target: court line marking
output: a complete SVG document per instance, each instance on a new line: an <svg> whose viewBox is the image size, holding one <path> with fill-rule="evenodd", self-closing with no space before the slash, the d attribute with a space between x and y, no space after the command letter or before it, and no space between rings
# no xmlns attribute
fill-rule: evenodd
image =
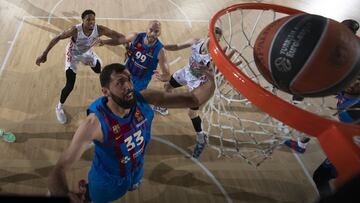
<svg viewBox="0 0 360 203"><path fill-rule="evenodd" d="M155 19L157 18L128 18L124 17L118 18L100 17L96 17L96 19L103 20L117 20L142 21L150 21ZM177 22L194 22L207 23L210 21L208 20L192 20L174 19L170 19L162 18L158 20L160 21ZM50 17L51 20L52 19L80 19L81 21L81 17L69 16L67 17ZM25 16L23 17L32 19L34 18L37 19L48 19L49 17L50 16Z"/></svg>
<svg viewBox="0 0 360 203"><path fill-rule="evenodd" d="M176 3L171 0L167 0L176 7L185 18L187 23L188 23L189 27L192 28L192 26L191 22L186 14L181 7L176 4Z"/></svg>
<svg viewBox="0 0 360 203"><path fill-rule="evenodd" d="M59 0L54 7L53 7L48 16L48 21L47 21L49 25L50 23L50 21L52 18L53 13L55 10L60 4L60 2L61 4L63 0Z"/></svg>
<svg viewBox="0 0 360 203"><path fill-rule="evenodd" d="M169 61L169 66L170 66L176 63L180 60L181 60L181 57L177 57L177 58L170 62Z"/></svg>
<svg viewBox="0 0 360 203"><path fill-rule="evenodd" d="M319 198L320 196L315 183L312 178L312 177L309 172L306 168L305 165L297 153L293 150L291 150L294 156L300 165L305 175L315 191L316 191L317 197Z"/></svg>
<svg viewBox="0 0 360 203"><path fill-rule="evenodd" d="M228 203L232 203L233 202L232 200L226 191L221 184L211 172L209 169L196 159L195 159L188 153L183 149L180 147L169 141L164 139L157 136L152 135L151 138L152 139L164 144L165 144L175 149L186 156L187 157L191 157L191 160L202 169L215 184L221 192L222 192Z"/></svg>
<svg viewBox="0 0 360 203"><path fill-rule="evenodd" d="M1 66L0 71L0 76L1 76L6 64L7 64L7 62L12 51L19 34L21 29L22 29L24 23L25 17L23 17L19 25L18 26L16 33L17 34L15 34L7 53Z"/></svg>

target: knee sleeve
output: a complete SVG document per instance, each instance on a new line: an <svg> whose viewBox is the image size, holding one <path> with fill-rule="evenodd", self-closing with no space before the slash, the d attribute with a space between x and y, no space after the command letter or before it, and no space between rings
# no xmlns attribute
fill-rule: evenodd
<svg viewBox="0 0 360 203"><path fill-rule="evenodd" d="M200 117L198 116L192 119L191 120L194 128L196 132L200 132L202 131L201 122L202 122Z"/></svg>
<svg viewBox="0 0 360 203"><path fill-rule="evenodd" d="M177 82L174 78L172 74L171 77L169 81L169 83L173 88L177 88L183 86Z"/></svg>
<svg viewBox="0 0 360 203"><path fill-rule="evenodd" d="M99 60L97 60L96 63L95 67L91 67L94 72L96 73L100 73L101 71L101 65Z"/></svg>
<svg viewBox="0 0 360 203"><path fill-rule="evenodd" d="M65 86L62 90L60 98L60 103L64 104L67 98L71 92L73 90L76 78L76 74L70 68L66 70L66 82Z"/></svg>

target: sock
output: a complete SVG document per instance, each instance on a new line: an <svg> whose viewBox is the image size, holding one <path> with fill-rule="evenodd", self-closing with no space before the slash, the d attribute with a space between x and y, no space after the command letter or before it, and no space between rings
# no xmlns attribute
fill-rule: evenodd
<svg viewBox="0 0 360 203"><path fill-rule="evenodd" d="M308 140L307 139L303 139L299 137L297 139L297 143L299 147L305 149L307 144L308 144Z"/></svg>
<svg viewBox="0 0 360 203"><path fill-rule="evenodd" d="M57 109L62 109L63 108L63 104L59 102L57 105Z"/></svg>

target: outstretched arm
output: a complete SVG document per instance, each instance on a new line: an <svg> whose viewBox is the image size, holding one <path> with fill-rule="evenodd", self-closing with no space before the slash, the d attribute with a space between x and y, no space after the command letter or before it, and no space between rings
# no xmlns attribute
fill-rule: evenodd
<svg viewBox="0 0 360 203"><path fill-rule="evenodd" d="M169 66L168 66L166 54L163 48L162 48L159 53L158 57L159 61L159 66L161 70L162 73L160 74L156 72L155 75L155 77L159 80L163 82L166 82L170 80L170 77Z"/></svg>
<svg viewBox="0 0 360 203"><path fill-rule="evenodd" d="M110 29L104 26L98 25L99 30L99 34L100 36L104 35L110 38L105 40L99 38L95 41L94 41L93 45L97 45L101 46L105 45L109 45L113 46L122 44L126 44L131 42L135 39L136 35L136 33L132 34L131 35L127 37L121 33L118 32Z"/></svg>
<svg viewBox="0 0 360 203"><path fill-rule="evenodd" d="M66 178L66 172L71 168L72 164L79 160L82 154L86 151L88 144L90 144L93 139L98 139L99 135L101 135L101 129L100 124L97 118L94 114L90 114L86 119L79 127L75 133L69 147L66 149L59 159L53 170L51 172L49 176L48 183L48 187L51 195L58 196L65 196L70 194Z"/></svg>
<svg viewBox="0 0 360 203"><path fill-rule="evenodd" d="M46 62L48 53L60 40L68 38L76 35L76 27L74 26L70 28L69 29L64 31L52 39L45 50L44 51L36 60L36 63L39 67L41 65L39 64Z"/></svg>
<svg viewBox="0 0 360 203"><path fill-rule="evenodd" d="M189 47L194 43L200 39L194 38L192 39L190 39L182 43L176 44L172 44L164 45L164 48L168 51L175 51L187 48Z"/></svg>
<svg viewBox="0 0 360 203"><path fill-rule="evenodd" d="M192 108L200 106L210 99L213 94L215 87L214 78L212 70L208 70L204 73L206 73L208 80L203 84L197 88L190 92L174 93L169 93L161 91L146 89L140 92L148 103L158 106L166 107L171 108L181 108L188 107Z"/></svg>

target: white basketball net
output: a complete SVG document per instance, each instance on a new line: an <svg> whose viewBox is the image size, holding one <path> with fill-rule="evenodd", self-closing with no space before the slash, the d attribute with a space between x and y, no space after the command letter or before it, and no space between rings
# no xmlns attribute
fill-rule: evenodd
<svg viewBox="0 0 360 203"><path fill-rule="evenodd" d="M287 139L303 137L304 134L287 126L253 106L250 101L243 97L223 76L220 71L216 70L215 78L216 82L216 89L213 98L203 107L203 120L204 130L208 133L210 137L216 139L210 139L210 146L218 150L220 156L240 157L252 165L258 166L267 159L270 158L275 149ZM279 91L266 81L258 71L253 58L253 47L257 36L265 26L279 18L286 16L285 14L275 12L271 10L251 10L239 9L222 16L215 24L223 30L223 38L220 43L222 47L228 46L236 50L236 54L232 58L232 62L240 60L244 62L237 67L250 78L264 88L286 101L292 102L292 95ZM312 112L324 116L336 119L336 110L330 107L336 107L336 98L333 96L324 98L307 98L299 104L295 105Z"/></svg>

